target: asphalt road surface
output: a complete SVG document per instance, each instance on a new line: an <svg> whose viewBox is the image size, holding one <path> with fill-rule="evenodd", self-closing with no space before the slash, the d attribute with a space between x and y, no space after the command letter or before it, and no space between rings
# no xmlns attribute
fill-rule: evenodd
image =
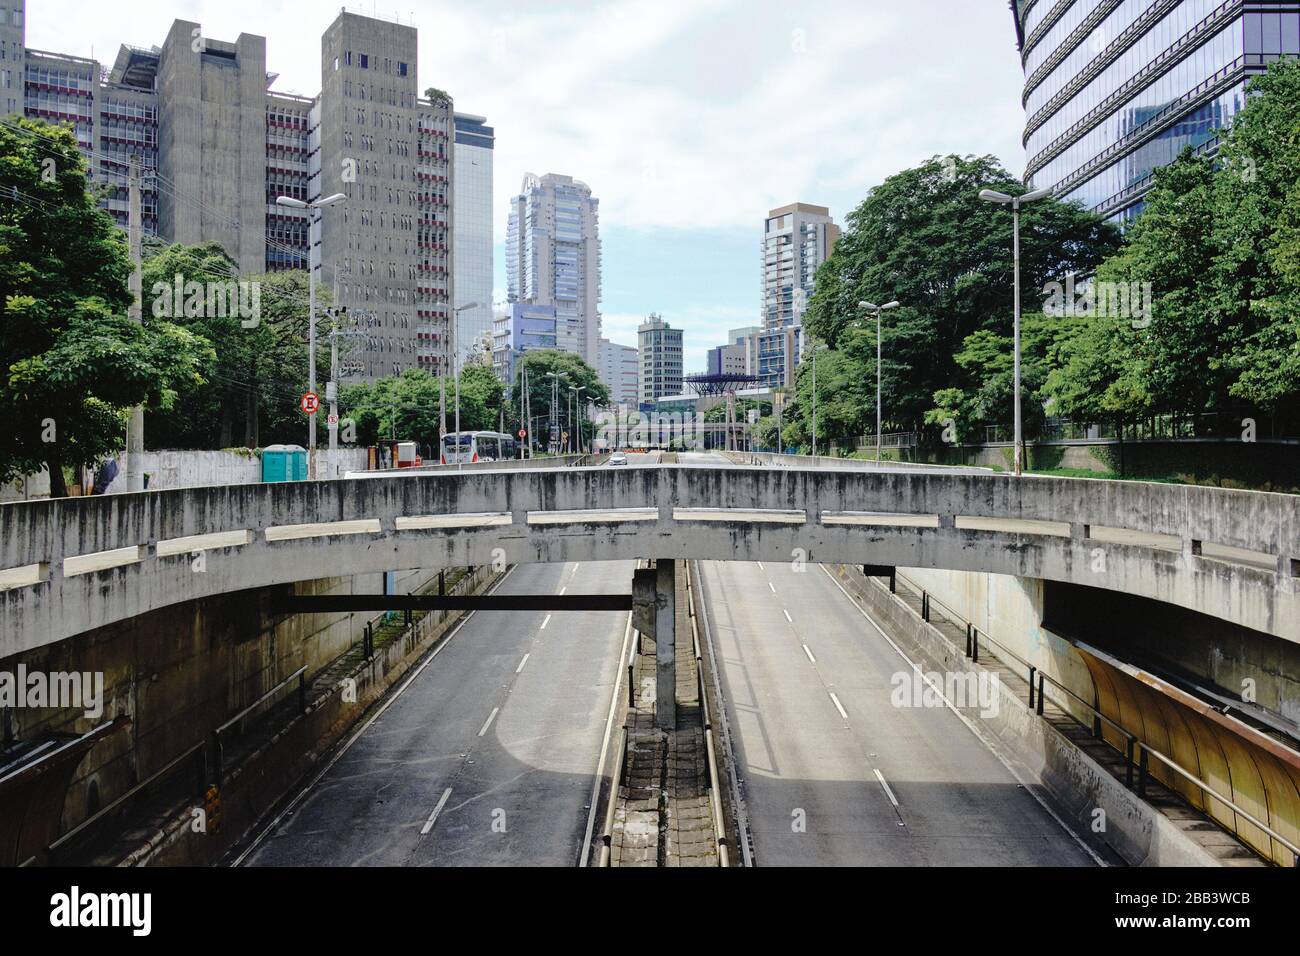
<svg viewBox="0 0 1300 956"><path fill-rule="evenodd" d="M245 864L266 866L449 865L575 865L579 860L628 619L627 612L477 612L292 808L279 819ZM498 594L628 593L631 588L632 562L521 565L508 575Z"/></svg>
<svg viewBox="0 0 1300 956"><path fill-rule="evenodd" d="M896 707L891 701L893 675L912 670L818 564L797 572L790 563L705 562L701 566L721 680L758 865L967 865L971 866L1092 865L1093 859L958 717L946 707Z"/></svg>

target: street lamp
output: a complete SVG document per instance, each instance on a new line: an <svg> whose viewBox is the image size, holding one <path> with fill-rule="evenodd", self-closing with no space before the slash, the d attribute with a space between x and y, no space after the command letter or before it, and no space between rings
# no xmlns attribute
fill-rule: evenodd
<svg viewBox="0 0 1300 956"><path fill-rule="evenodd" d="M1051 188L1041 188L1016 197L989 189L980 190L979 198L987 202L1011 206L1013 215L1014 297L1013 347L1014 361L1014 474L1019 477L1022 472L1021 364L1020 330L1021 308L1020 281L1020 248L1019 235L1020 209L1022 205L1047 197L1051 194Z"/></svg>
<svg viewBox="0 0 1300 956"><path fill-rule="evenodd" d="M812 360L812 450L813 466L816 467L817 461L817 402L818 398L817 387L817 367L816 360L819 349L818 343L809 335L809 348Z"/></svg>
<svg viewBox="0 0 1300 956"><path fill-rule="evenodd" d="M551 403L550 414L548 422L548 449L551 449L551 440L550 433L554 433L556 437L555 441L558 443L558 439L559 431L556 422L556 406L558 398L558 388L562 375L556 372L548 372L545 376L552 379L551 392Z"/></svg>
<svg viewBox="0 0 1300 956"><path fill-rule="evenodd" d="M581 414L580 403L580 396L581 392L586 390L586 386L569 386L569 391L573 393L573 413L570 418L570 427L575 428L574 418ZM577 453L582 455L582 441L581 426L579 422L577 425ZM570 446L571 453L573 449L572 435L571 435Z"/></svg>
<svg viewBox="0 0 1300 956"><path fill-rule="evenodd" d="M286 196L278 196L275 201L276 205L310 210L309 229L309 378L308 391L314 394L316 390L315 307L316 271L312 259L316 254L317 244L314 236L321 219L317 210L347 199L345 194L337 193L321 199L309 202ZM316 477L316 416L313 412L309 417L309 438L308 479L314 481Z"/></svg>
<svg viewBox="0 0 1300 956"><path fill-rule="evenodd" d="M460 358L458 348L458 317L461 312L477 307L478 302L472 302L454 309L452 323L452 369L454 377L454 431L456 435L456 442L457 470L461 470L460 447L459 387L459 370Z"/></svg>
<svg viewBox="0 0 1300 956"><path fill-rule="evenodd" d="M898 308L900 304L897 300L880 306L864 301L859 301L859 308L869 312L874 312L876 324L877 366L876 438L877 462L881 461L882 407L881 366L882 357L881 338L881 316L884 311Z"/></svg>

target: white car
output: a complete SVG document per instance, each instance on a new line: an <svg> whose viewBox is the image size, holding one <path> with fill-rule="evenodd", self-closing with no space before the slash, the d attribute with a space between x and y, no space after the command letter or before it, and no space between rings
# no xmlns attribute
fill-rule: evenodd
<svg viewBox="0 0 1300 956"><path fill-rule="evenodd" d="M611 466L626 466L628 463L627 454L621 451L617 451L612 453L607 463Z"/></svg>

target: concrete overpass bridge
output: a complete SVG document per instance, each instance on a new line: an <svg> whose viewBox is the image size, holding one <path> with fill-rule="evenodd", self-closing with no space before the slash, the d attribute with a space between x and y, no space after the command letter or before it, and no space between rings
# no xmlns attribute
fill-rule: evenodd
<svg viewBox="0 0 1300 956"><path fill-rule="evenodd" d="M1300 513L1294 496L1191 486L989 474L667 465L649 468L519 469L281 484L196 488L0 505L0 659L169 605L248 589L358 573L485 564L654 558L893 565L1017 575L1110 589L1194 609L1289 641L1300 641Z"/></svg>

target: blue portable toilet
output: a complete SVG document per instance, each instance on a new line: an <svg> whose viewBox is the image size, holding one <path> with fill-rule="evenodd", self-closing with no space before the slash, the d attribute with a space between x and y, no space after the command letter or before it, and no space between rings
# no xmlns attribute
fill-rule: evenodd
<svg viewBox="0 0 1300 956"><path fill-rule="evenodd" d="M307 450L297 445L276 444L264 449L262 455L262 482L302 481L307 479Z"/></svg>

